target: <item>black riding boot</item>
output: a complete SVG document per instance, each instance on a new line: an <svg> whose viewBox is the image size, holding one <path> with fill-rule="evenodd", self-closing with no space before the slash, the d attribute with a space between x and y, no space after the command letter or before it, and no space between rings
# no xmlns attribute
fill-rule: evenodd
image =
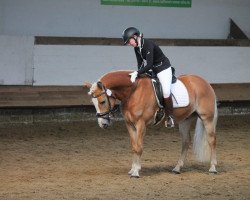
<svg viewBox="0 0 250 200"><path fill-rule="evenodd" d="M173 105L172 98L171 96L167 98L164 98L165 113L166 115L165 127L170 127L170 128L174 127L174 121L172 116L173 112Z"/></svg>

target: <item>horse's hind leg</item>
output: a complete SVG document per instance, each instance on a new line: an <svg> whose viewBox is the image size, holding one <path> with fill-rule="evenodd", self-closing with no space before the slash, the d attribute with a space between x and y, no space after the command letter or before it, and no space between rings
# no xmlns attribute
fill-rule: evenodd
<svg viewBox="0 0 250 200"><path fill-rule="evenodd" d="M217 163L216 154L216 134L217 114L217 107L215 103L215 109L213 114L205 115L206 114L200 115L201 119L202 120L197 120L198 124L197 122L196 128L201 127L196 130L200 130L199 129L201 130L196 132L195 134L196 139L194 141L194 151L196 155L197 160L202 161L210 161L211 166L210 167L209 172L212 173L217 173L216 168ZM197 134L198 137L196 137Z"/></svg>
<svg viewBox="0 0 250 200"><path fill-rule="evenodd" d="M216 152L216 136L215 132L216 126L217 116L216 118L211 121L213 122L205 123L204 125L206 130L207 136L207 140L209 145L211 149L211 159L210 163L211 165L209 171L211 173L217 173L216 167L217 163Z"/></svg>
<svg viewBox="0 0 250 200"><path fill-rule="evenodd" d="M179 124L179 131L182 137L182 146L181 155L176 166L175 167L172 171L179 174L180 172L181 167L184 165L185 157L186 159L188 149L190 145L191 140L190 131L191 125L193 121L198 117L194 116L190 116L190 117L186 119L180 123Z"/></svg>

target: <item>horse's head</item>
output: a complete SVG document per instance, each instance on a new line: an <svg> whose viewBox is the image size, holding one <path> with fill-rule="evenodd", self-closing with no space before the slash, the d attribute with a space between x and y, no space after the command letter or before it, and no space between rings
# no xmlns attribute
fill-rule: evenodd
<svg viewBox="0 0 250 200"><path fill-rule="evenodd" d="M107 126L110 126L110 116L115 110L115 104L116 100L114 96L112 95L112 91L104 86L102 82L99 81L99 82L93 84L89 83L85 83L85 85L84 86L90 89L88 93L92 98L92 101L95 107L97 112L96 115L98 119L98 123L100 127L105 129L109 127Z"/></svg>

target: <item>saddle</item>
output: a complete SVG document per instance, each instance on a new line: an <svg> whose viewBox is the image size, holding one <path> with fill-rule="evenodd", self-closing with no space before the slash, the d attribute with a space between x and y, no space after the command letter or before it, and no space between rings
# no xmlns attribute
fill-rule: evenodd
<svg viewBox="0 0 250 200"><path fill-rule="evenodd" d="M164 103L163 93L161 85L157 77L151 77L152 87L153 85L155 95L159 109L156 112L154 116L154 121L153 125L157 125L163 120L165 116Z"/></svg>
<svg viewBox="0 0 250 200"><path fill-rule="evenodd" d="M189 97L188 92L184 84L173 75L172 79L171 92L172 102L173 100L173 106L174 108L185 107L189 105ZM155 114L154 120L154 124L152 125L156 125L160 123L163 119L165 115L164 106L164 100L163 93L162 89L161 84L156 76L150 76L155 95L157 102L159 108Z"/></svg>

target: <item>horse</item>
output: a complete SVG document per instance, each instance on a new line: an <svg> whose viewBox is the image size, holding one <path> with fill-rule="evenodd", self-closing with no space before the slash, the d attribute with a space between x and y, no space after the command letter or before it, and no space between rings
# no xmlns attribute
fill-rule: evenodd
<svg viewBox="0 0 250 200"><path fill-rule="evenodd" d="M141 157L143 150L143 142L147 126L153 123L155 113L159 108L152 84L151 79L146 76L138 77L135 83L131 83L129 74L133 71L122 70L120 71L113 71L105 74L97 82L93 83L85 82L84 86L89 89L88 95L90 95L97 112L96 114L99 126L104 129L108 128L111 124L110 117L115 110L117 100L119 100L122 114L129 134L132 150L132 165L131 170L127 173L132 177L139 178L139 172L141 169ZM217 174L216 165L217 165L216 152L216 127L218 115L216 97L214 90L208 82L202 78L196 75L182 75L176 78L183 83L187 90L189 98L189 105L179 108L174 108L173 115L176 123L179 127L179 131L182 137L182 145L181 154L177 163L172 171L178 174L181 172L191 141L190 131L192 122L196 120L195 131L193 145L193 149L196 159L201 162L210 162L209 173Z"/></svg>

